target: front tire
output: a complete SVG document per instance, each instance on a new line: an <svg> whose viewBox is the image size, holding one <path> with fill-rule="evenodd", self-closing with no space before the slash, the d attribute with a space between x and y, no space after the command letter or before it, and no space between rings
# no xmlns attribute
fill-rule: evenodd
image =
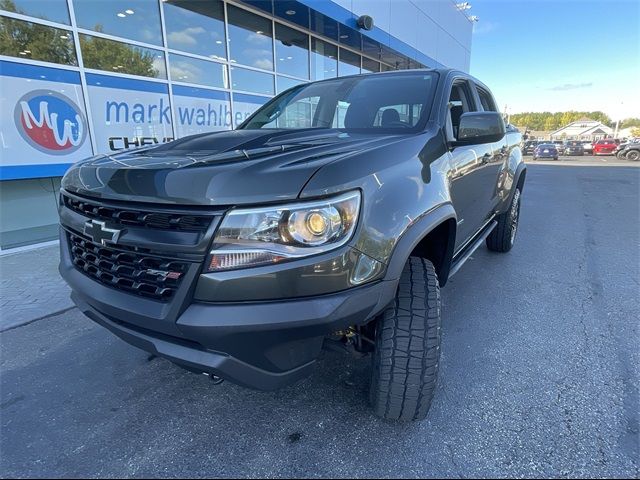
<svg viewBox="0 0 640 480"><path fill-rule="evenodd" d="M516 187L511 204L508 210L497 217L498 224L486 239L486 244L489 250L504 253L510 251L514 244L518 227L520 208L521 192L520 187Z"/></svg>
<svg viewBox="0 0 640 480"><path fill-rule="evenodd" d="M404 421L423 420L426 416L435 392L440 351L441 329L439 282L433 264L428 260L416 257L410 257L403 270L395 299L379 318L376 328L376 336L370 388L370 401L376 415L384 419Z"/></svg>

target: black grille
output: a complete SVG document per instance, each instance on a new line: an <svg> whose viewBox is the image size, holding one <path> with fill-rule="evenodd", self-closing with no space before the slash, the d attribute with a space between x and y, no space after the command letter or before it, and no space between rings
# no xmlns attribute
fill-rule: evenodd
<svg viewBox="0 0 640 480"><path fill-rule="evenodd" d="M112 222L125 225L167 230L196 231L205 232L212 221L213 216L175 213L156 212L110 206L106 206L83 199L77 199L63 194L63 202L66 207L89 218Z"/></svg>
<svg viewBox="0 0 640 480"><path fill-rule="evenodd" d="M69 234L69 240L72 260L74 265L81 271L90 277L108 286L131 293L163 301L167 301L172 297L179 286L189 267L189 262L170 260L137 252L132 250L121 250L94 244L89 240L79 235Z"/></svg>

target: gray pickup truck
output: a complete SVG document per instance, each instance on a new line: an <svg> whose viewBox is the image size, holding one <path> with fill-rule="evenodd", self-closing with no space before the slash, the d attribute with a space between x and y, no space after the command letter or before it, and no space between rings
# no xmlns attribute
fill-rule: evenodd
<svg viewBox="0 0 640 480"><path fill-rule="evenodd" d="M308 376L323 346L337 348L371 358L370 400L376 414L387 419L408 420L425 418L434 394L441 342L440 289L482 243L495 252L509 252L515 240L525 173L518 130L506 128L489 88L465 73L445 69L401 71L339 78L296 86L273 98L235 130L190 136L167 144L90 158L73 166L63 178L59 209L61 228L61 273L71 287L74 302L85 315L131 344L194 371L257 389L272 390Z"/></svg>

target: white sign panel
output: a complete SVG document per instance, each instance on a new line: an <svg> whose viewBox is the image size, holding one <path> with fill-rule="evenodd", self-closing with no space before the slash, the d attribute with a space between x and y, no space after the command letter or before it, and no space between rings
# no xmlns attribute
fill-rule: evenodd
<svg viewBox="0 0 640 480"><path fill-rule="evenodd" d="M232 118L229 94L225 92L178 85L172 86L175 112L177 138L195 134L231 129Z"/></svg>
<svg viewBox="0 0 640 480"><path fill-rule="evenodd" d="M2 112L0 126L1 156L0 160L1 172L0 179L11 179L61 175L71 163L92 155L91 147L79 73L74 71L4 61L0 61L0 112Z"/></svg>
<svg viewBox="0 0 640 480"><path fill-rule="evenodd" d="M88 97L91 110L94 136L95 136L97 153L108 153L130 148L167 142L173 140L172 117L167 84L94 74L87 74Z"/></svg>

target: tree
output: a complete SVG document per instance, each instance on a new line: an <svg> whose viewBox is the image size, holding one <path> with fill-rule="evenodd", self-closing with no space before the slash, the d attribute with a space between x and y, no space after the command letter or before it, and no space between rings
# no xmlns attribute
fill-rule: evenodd
<svg viewBox="0 0 640 480"><path fill-rule="evenodd" d="M21 58L28 58L68 65L78 65L71 32L38 24L0 16L0 54ZM17 8L13 0L0 0L0 9L16 13L25 13Z"/></svg>
<svg viewBox="0 0 640 480"><path fill-rule="evenodd" d="M591 112L569 111L567 112L526 112L518 114L513 114L510 116L512 124L528 128L532 130L540 130L551 131L556 130L583 118L588 118L592 120L599 121L608 126L612 126L611 119L604 113L600 111Z"/></svg>
<svg viewBox="0 0 640 480"><path fill-rule="evenodd" d="M557 126L557 123L553 116L549 116L545 119L544 123L544 127L543 130L548 131L552 131L557 129L556 124Z"/></svg>
<svg viewBox="0 0 640 480"><path fill-rule="evenodd" d="M631 135L634 137L640 137L640 127L636 127L631 130Z"/></svg>
<svg viewBox="0 0 640 480"><path fill-rule="evenodd" d="M84 66L88 68L125 73L135 75L140 75L150 77L158 77L159 71L154 66L154 54L147 50L135 46L97 37L93 37L85 35L80 35L80 44ZM95 30L101 32L103 27L96 25Z"/></svg>
<svg viewBox="0 0 640 480"><path fill-rule="evenodd" d="M636 127L640 127L640 118L627 118L623 120L622 120L620 124L620 128Z"/></svg>
<svg viewBox="0 0 640 480"><path fill-rule="evenodd" d="M0 54L21 58L28 58L66 65L78 65L77 59L71 32L47 26L6 17L0 17ZM97 37L80 34L80 44L83 61L86 67L113 72L119 72L150 77L158 77L159 71L154 65L155 55L150 51L143 48ZM25 13L17 8L13 0L0 0L0 9L16 13ZM102 32L102 25L96 25L94 31Z"/></svg>

